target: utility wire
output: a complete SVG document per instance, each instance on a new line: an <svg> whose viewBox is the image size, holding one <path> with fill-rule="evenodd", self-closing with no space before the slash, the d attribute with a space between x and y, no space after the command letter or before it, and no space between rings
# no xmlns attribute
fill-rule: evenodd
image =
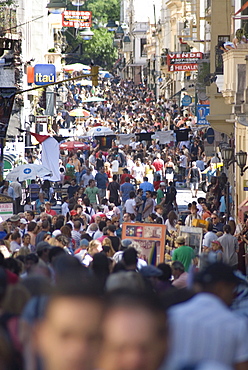
<svg viewBox="0 0 248 370"><path fill-rule="evenodd" d="M44 17L44 15L43 15L41 16L40 16L24 23L17 25L7 29L1 30L1 33L6 32L11 30L22 26L37 20Z"/></svg>

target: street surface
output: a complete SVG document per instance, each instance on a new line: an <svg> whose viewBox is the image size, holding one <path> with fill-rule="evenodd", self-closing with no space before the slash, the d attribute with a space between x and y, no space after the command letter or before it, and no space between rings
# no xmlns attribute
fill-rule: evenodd
<svg viewBox="0 0 248 370"><path fill-rule="evenodd" d="M178 188L177 186L177 197L176 197L179 210L180 211L187 209L187 205L193 201L197 201L197 198L201 197L206 197L206 195L203 191L199 190L196 198L192 198L191 192L189 188Z"/></svg>

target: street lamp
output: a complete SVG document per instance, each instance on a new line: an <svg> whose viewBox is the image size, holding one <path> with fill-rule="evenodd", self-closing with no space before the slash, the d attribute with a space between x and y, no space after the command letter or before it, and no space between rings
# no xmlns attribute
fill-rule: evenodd
<svg viewBox="0 0 248 370"><path fill-rule="evenodd" d="M117 38L121 39L124 35L124 31L122 27L122 26L119 25L115 33Z"/></svg>
<svg viewBox="0 0 248 370"><path fill-rule="evenodd" d="M114 20L109 20L106 26L106 29L107 27L109 31L115 31L118 27L118 26Z"/></svg>
<svg viewBox="0 0 248 370"><path fill-rule="evenodd" d="M50 0L46 7L52 12L55 11L60 10L62 13L65 9L66 11L67 5L67 0Z"/></svg>
<svg viewBox="0 0 248 370"><path fill-rule="evenodd" d="M228 169L231 164L236 162L239 167L241 171L241 175L242 177L244 173L248 168L246 165L248 153L243 151L242 150L236 153L236 155L234 155L234 149L230 147L226 146L228 147L222 147L221 152L223 162L226 168Z"/></svg>
<svg viewBox="0 0 248 370"><path fill-rule="evenodd" d="M94 33L95 32L91 31L90 27L86 27L82 30L79 30L80 37L81 35L84 40L88 40L92 39L93 35L94 37Z"/></svg>
<svg viewBox="0 0 248 370"><path fill-rule="evenodd" d="M248 166L246 166L247 158L247 152L245 152L241 150L240 152L236 153L236 161L241 170L241 175L242 177L244 173L248 168Z"/></svg>
<svg viewBox="0 0 248 370"><path fill-rule="evenodd" d="M228 169L231 164L235 162L234 153L234 152L233 148L229 147L223 147L221 150L221 154L224 165L227 169Z"/></svg>

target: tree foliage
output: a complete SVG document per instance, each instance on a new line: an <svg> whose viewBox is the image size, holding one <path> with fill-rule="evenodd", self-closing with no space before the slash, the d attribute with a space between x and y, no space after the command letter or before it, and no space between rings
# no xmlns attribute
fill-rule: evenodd
<svg viewBox="0 0 248 370"><path fill-rule="evenodd" d="M92 28L94 35L91 40L83 40L81 36L76 36L76 31L70 28L65 34L67 39L68 47L67 52L69 53L78 48L79 51L77 57L72 60L77 61L85 64L89 64L93 60L95 64L107 69L111 69L112 66L117 57L117 51L113 45L113 34L103 27L110 19L117 21L120 17L120 0L87 0L83 6L80 6L80 10L88 10L92 12L92 18L96 28Z"/></svg>
<svg viewBox="0 0 248 370"><path fill-rule="evenodd" d="M113 37L111 33L105 29L102 28L94 30L94 35L91 40L81 40L82 44L82 63L89 64L92 60L97 65L101 66L105 69L112 69L113 64L117 57L117 52L113 45Z"/></svg>
<svg viewBox="0 0 248 370"><path fill-rule="evenodd" d="M108 20L112 19L116 21L119 20L120 16L120 0L87 0L82 9L92 11L92 16L94 20L97 20L102 23L107 23Z"/></svg>

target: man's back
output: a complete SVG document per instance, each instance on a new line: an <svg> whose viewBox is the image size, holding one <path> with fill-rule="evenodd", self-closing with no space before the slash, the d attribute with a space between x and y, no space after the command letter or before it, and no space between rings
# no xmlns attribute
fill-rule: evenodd
<svg viewBox="0 0 248 370"><path fill-rule="evenodd" d="M170 370L181 368L181 366L197 364L204 360L213 360L233 367L234 364L247 361L248 357L247 328L245 322L229 310L227 306L215 295L207 293L201 293L184 303L172 307L169 311L170 342L169 355L167 365Z"/></svg>
<svg viewBox="0 0 248 370"><path fill-rule="evenodd" d="M172 256L173 261L179 261L184 265L185 271L188 271L190 265L192 260L194 257L194 252L192 248L188 246L181 246L174 251L173 258Z"/></svg>
<svg viewBox="0 0 248 370"><path fill-rule="evenodd" d="M237 253L238 249L238 242L236 238L230 234L225 234L219 238L218 241L220 242L223 249L223 262L226 263L231 266L238 264L238 257Z"/></svg>
<svg viewBox="0 0 248 370"><path fill-rule="evenodd" d="M120 190L122 193L122 201L125 202L128 198L129 200L129 195L130 191L133 191L134 189L133 185L131 183L127 182L126 182L120 186Z"/></svg>

